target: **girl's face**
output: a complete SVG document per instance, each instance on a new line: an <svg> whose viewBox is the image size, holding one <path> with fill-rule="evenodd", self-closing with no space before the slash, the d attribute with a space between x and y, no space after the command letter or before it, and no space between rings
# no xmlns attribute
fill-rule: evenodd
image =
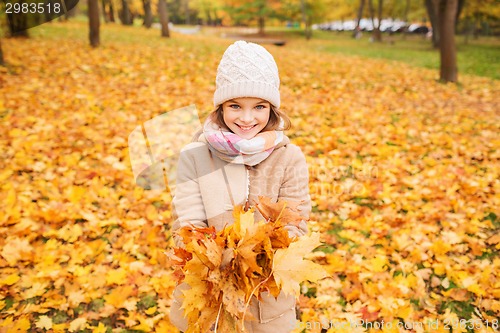
<svg viewBox="0 0 500 333"><path fill-rule="evenodd" d="M260 98L245 97L243 98L237 98L224 102L222 106L223 114L223 118L226 125L232 132L244 139L251 139L264 129L269 120L270 114L270 103Z"/></svg>

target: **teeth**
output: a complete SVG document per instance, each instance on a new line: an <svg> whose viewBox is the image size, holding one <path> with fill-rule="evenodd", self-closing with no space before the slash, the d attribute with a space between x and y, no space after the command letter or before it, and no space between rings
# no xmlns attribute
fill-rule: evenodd
<svg viewBox="0 0 500 333"><path fill-rule="evenodd" d="M241 129L246 131L251 129L255 126L243 126L239 125L239 126Z"/></svg>

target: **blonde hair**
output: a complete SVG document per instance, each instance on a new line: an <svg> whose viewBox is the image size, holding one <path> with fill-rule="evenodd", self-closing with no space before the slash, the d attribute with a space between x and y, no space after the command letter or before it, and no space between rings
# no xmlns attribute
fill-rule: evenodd
<svg viewBox="0 0 500 333"><path fill-rule="evenodd" d="M284 124L280 130L287 130L291 128L291 122L289 117L282 111L270 103L270 114L268 122L264 128L261 132L275 130L279 128L280 123L280 119L282 119ZM209 116L214 123L221 127L229 130L228 126L225 124L223 116L223 108L221 103Z"/></svg>

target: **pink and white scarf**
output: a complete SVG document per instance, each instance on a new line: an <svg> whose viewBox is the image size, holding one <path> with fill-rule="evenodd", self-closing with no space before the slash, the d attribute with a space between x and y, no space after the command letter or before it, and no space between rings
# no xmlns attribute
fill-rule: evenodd
<svg viewBox="0 0 500 333"><path fill-rule="evenodd" d="M204 124L203 131L205 137L209 145L210 150L216 154L216 156L227 162L252 166L257 165L268 157L279 143L283 140L284 136L283 131L269 131L261 132L251 139L244 139L234 133L223 129L211 121L209 116Z"/></svg>

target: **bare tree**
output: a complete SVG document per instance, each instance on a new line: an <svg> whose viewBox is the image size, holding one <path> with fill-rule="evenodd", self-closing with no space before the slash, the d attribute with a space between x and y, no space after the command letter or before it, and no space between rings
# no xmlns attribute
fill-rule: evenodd
<svg viewBox="0 0 500 333"><path fill-rule="evenodd" d="M169 38L170 36L168 24L169 22L169 17L167 7L165 0L159 0L158 3L158 11L160 20L161 28L161 36L164 37Z"/></svg>
<svg viewBox="0 0 500 333"><path fill-rule="evenodd" d="M378 0L378 11L377 16L378 16L377 20L377 24L375 26L374 17L374 9L372 0L368 0L369 8L372 21L373 29L373 35L374 41L381 42L382 40L382 35L380 29L381 22L382 18L383 0Z"/></svg>
<svg viewBox="0 0 500 333"><path fill-rule="evenodd" d="M5 64L3 54L1 43L1 39L0 42L0 66L4 66Z"/></svg>
<svg viewBox="0 0 500 333"><path fill-rule="evenodd" d="M109 11L109 16L110 22L116 22L115 17L115 13L113 5L113 1L109 0L107 1L109 1L108 5Z"/></svg>
<svg viewBox="0 0 500 333"><path fill-rule="evenodd" d="M23 14L21 13L17 14L13 13L7 13L7 19L9 35L11 37L20 37L29 38L28 27L29 29L28 15Z"/></svg>
<svg viewBox="0 0 500 333"><path fill-rule="evenodd" d="M143 0L143 6L145 15L143 25L147 28L149 29L152 26L153 18L151 6L151 0Z"/></svg>
<svg viewBox="0 0 500 333"><path fill-rule="evenodd" d="M311 18L307 15L307 11L306 7L307 5L306 0L301 0L301 9L302 19L305 29L305 34L306 40L310 40L312 37L312 31Z"/></svg>
<svg viewBox="0 0 500 333"><path fill-rule="evenodd" d="M260 35L265 35L265 19L267 15L266 10L267 7L266 0L264 0L258 2L258 28L259 26L258 33Z"/></svg>
<svg viewBox="0 0 500 333"><path fill-rule="evenodd" d="M425 0L425 4L431 25L432 29L432 43L434 48L438 48L439 47L440 39L440 34L438 20L438 2L441 0Z"/></svg>
<svg viewBox="0 0 500 333"><path fill-rule="evenodd" d="M105 23L108 23L110 20L110 16L108 15L108 11L107 6L110 1L111 0L103 0L101 1L102 9L102 13L104 20Z"/></svg>
<svg viewBox="0 0 500 333"><path fill-rule="evenodd" d="M122 9L119 13L119 17L123 25L133 25L133 17L128 4L127 0L123 0L121 1L122 5Z"/></svg>
<svg viewBox="0 0 500 333"><path fill-rule="evenodd" d="M458 75L456 55L455 32L455 25L458 7L458 0L440 0L438 8L439 27L440 33L440 58L441 62L440 71L440 80L444 82L457 82Z"/></svg>
<svg viewBox="0 0 500 333"><path fill-rule="evenodd" d="M89 35L90 43L92 47L98 47L100 43L100 39L99 30L100 26L99 9L98 0L88 0L88 5L89 27Z"/></svg>
<svg viewBox="0 0 500 333"><path fill-rule="evenodd" d="M408 17L410 9L411 4L411 0L406 0L406 4L404 13L403 20L404 22L408 22ZM406 26L403 31L403 39L406 39L406 34L407 36L408 32L407 26Z"/></svg>
<svg viewBox="0 0 500 333"><path fill-rule="evenodd" d="M365 0L360 0L360 3L358 11L357 20L356 26L353 32L352 38L356 38L359 32L360 28L359 29L361 19L362 19L364 7L365 5Z"/></svg>
<svg viewBox="0 0 500 333"><path fill-rule="evenodd" d="M185 17L186 15L185 23L186 25L190 25L191 24L190 15L189 4L189 0L184 0L184 7Z"/></svg>

